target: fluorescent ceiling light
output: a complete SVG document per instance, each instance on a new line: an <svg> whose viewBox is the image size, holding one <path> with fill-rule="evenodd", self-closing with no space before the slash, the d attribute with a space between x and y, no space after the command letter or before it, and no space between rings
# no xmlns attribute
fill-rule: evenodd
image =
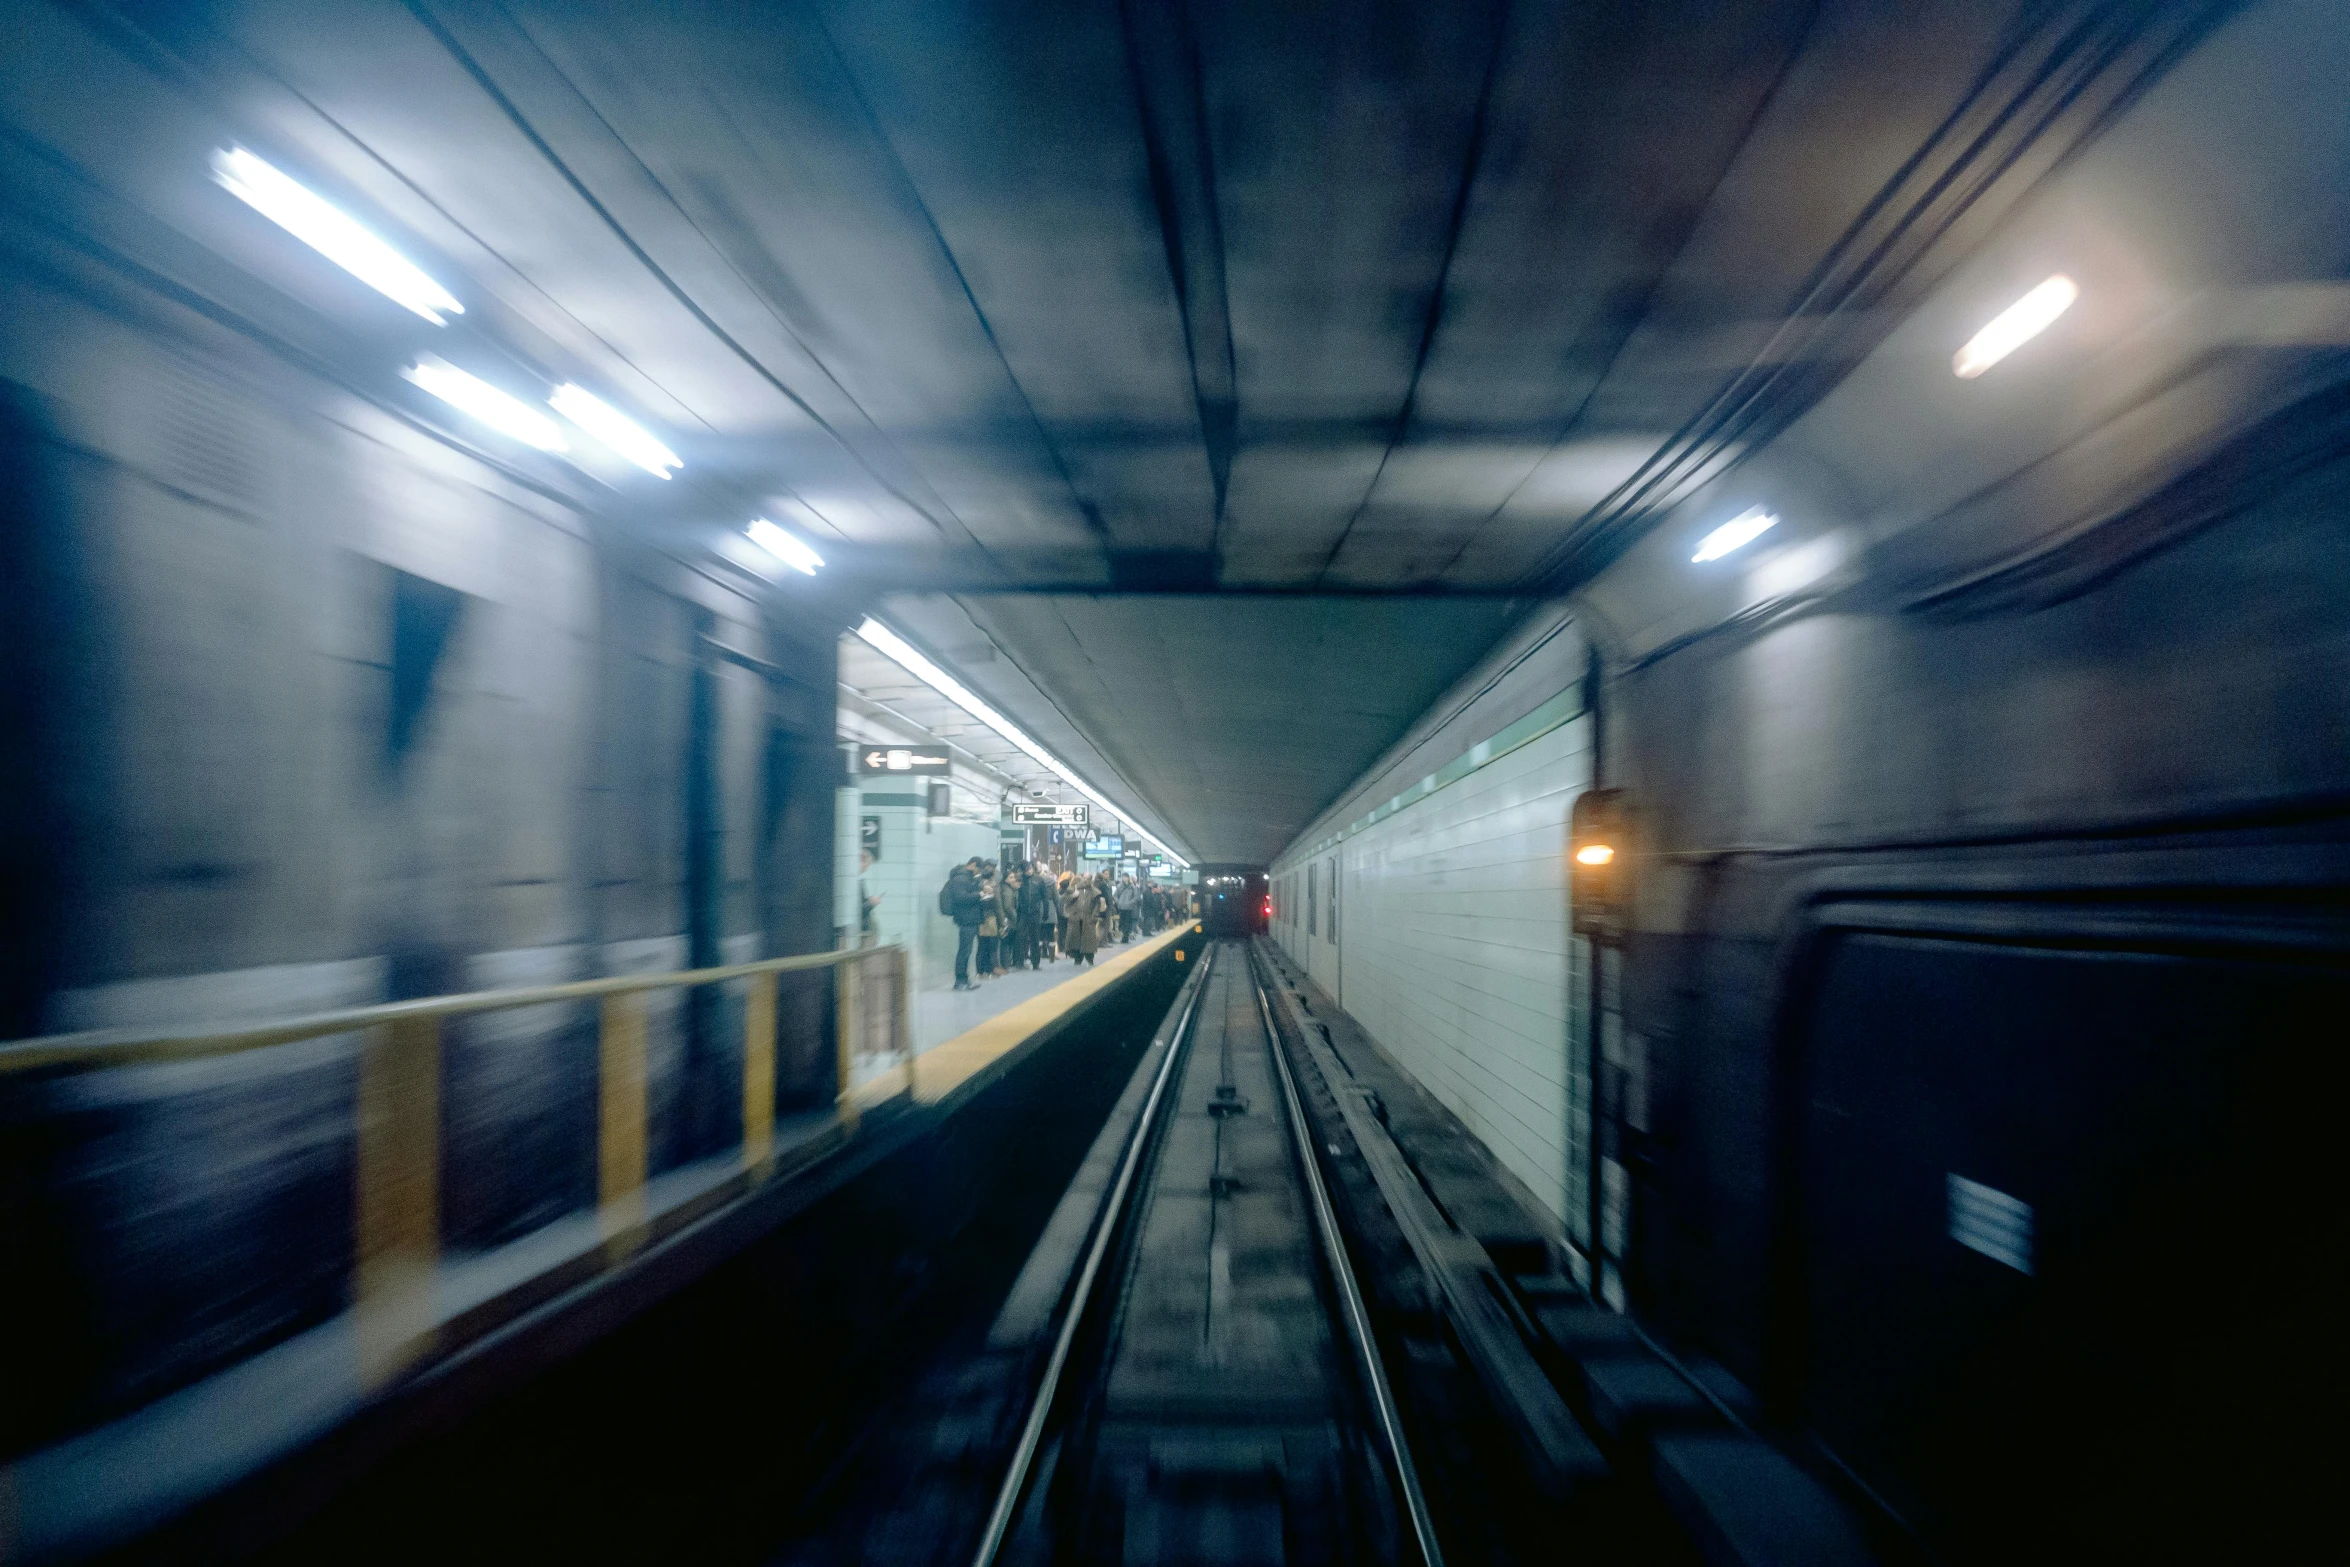
<svg viewBox="0 0 2350 1567"><path fill-rule="evenodd" d="M446 362L428 354L405 372L407 380L504 434L533 447L550 452L563 452L569 448L558 424L525 402Z"/></svg>
<svg viewBox="0 0 2350 1567"><path fill-rule="evenodd" d="M783 563L805 574L813 576L824 564L822 557L799 538L765 519L756 519L745 530L748 537Z"/></svg>
<svg viewBox="0 0 2350 1567"><path fill-rule="evenodd" d="M869 616L855 630L859 637L1053 772L1102 808L1134 826L1134 834L1170 858L1179 867L1190 863L1165 843L1131 821L1131 813L1111 801L1016 726L887 627Z"/></svg>
<svg viewBox="0 0 2350 1567"><path fill-rule="evenodd" d="M2046 279L1982 328L1954 355L1953 368L1959 378L1969 379L1979 376L2051 325L2078 297L2078 288L2070 278L2059 274Z"/></svg>
<svg viewBox="0 0 2350 1567"><path fill-rule="evenodd" d="M1692 557L1692 563L1703 563L1720 558L1746 545L1774 526L1780 519L1756 506L1707 534Z"/></svg>
<svg viewBox="0 0 2350 1567"><path fill-rule="evenodd" d="M683 467L681 459L658 439L618 411L575 384L565 384L549 398L549 405L601 444L638 467L666 481L673 470Z"/></svg>
<svg viewBox="0 0 2350 1567"><path fill-rule="evenodd" d="M445 323L445 316L463 314L464 306L445 288L356 221L279 170L240 146L216 150L211 161L215 178L226 189L345 270L409 310L437 325Z"/></svg>

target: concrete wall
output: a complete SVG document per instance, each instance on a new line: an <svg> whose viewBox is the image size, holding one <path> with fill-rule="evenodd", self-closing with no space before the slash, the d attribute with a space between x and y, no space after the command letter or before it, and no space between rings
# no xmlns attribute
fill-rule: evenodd
<svg viewBox="0 0 2350 1567"><path fill-rule="evenodd" d="M1590 721L1582 714L1583 642L1562 615L1538 616L1445 697L1418 729L1353 786L1272 866L1275 938L1393 1056L1466 1124L1574 1234L1584 1215L1584 944L1569 936L1563 848L1571 801L1590 783Z"/></svg>

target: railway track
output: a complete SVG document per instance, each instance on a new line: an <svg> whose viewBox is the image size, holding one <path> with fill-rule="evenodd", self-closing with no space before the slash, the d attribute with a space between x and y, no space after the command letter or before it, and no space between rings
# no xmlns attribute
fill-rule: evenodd
<svg viewBox="0 0 2350 1567"><path fill-rule="evenodd" d="M1102 1190L1086 1239L1061 1289L1059 1321L974 1555L974 1567L1054 1561L1195 1562L1442 1562L1441 1546L1313 1147L1311 1130L1247 942L1217 941L1179 1005L1181 1016Z"/></svg>

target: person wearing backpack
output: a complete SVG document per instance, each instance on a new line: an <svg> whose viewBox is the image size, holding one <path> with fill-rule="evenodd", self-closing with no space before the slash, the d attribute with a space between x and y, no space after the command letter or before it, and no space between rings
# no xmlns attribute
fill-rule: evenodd
<svg viewBox="0 0 2350 1567"><path fill-rule="evenodd" d="M985 916L987 901L982 892L978 858L974 857L953 870L938 894L940 912L953 919L958 929L954 989L962 992L976 989L970 978L970 967L979 928Z"/></svg>

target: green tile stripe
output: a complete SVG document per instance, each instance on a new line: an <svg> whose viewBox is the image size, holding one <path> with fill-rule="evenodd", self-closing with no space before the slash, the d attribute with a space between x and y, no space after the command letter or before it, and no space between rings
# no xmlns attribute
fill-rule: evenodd
<svg viewBox="0 0 2350 1567"><path fill-rule="evenodd" d="M1583 713L1582 690L1579 684L1564 691L1346 827L1327 836L1307 852L1309 858L1321 853L1571 721Z"/></svg>

